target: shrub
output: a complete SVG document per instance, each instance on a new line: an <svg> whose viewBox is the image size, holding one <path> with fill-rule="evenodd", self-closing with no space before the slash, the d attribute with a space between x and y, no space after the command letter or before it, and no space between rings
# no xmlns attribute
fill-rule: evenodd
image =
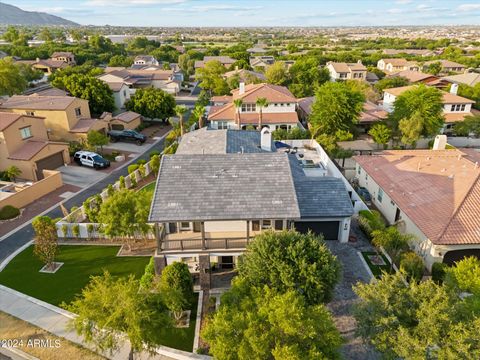
<svg viewBox="0 0 480 360"><path fill-rule="evenodd" d="M155 274L154 257L151 257L149 263L145 266L145 271L140 280L140 285L142 289L148 290L152 287L154 279L155 279Z"/></svg>
<svg viewBox="0 0 480 360"><path fill-rule="evenodd" d="M88 237L90 238L92 235L95 229L94 225L93 224L89 224L87 225L87 229Z"/></svg>
<svg viewBox="0 0 480 360"><path fill-rule="evenodd" d="M82 144L76 141L71 141L73 142L69 142L69 155L72 156L78 151L82 150L83 146Z"/></svg>
<svg viewBox="0 0 480 360"><path fill-rule="evenodd" d="M144 159L139 159L137 162L138 165L145 165L147 161Z"/></svg>
<svg viewBox="0 0 480 360"><path fill-rule="evenodd" d="M149 154L150 160L153 156L157 155L160 155L160 151L156 150L154 150L150 152Z"/></svg>
<svg viewBox="0 0 480 360"><path fill-rule="evenodd" d="M432 273L432 280L440 284L443 283L446 271L448 267L448 265L444 263L435 262L437 263L433 263L432 268L431 275Z"/></svg>
<svg viewBox="0 0 480 360"><path fill-rule="evenodd" d="M75 238L78 238L80 234L80 228L78 224L75 224L72 228L72 233Z"/></svg>
<svg viewBox="0 0 480 360"><path fill-rule="evenodd" d="M124 176L120 176L119 179L119 188L121 189L125 189L126 185L125 184L125 180Z"/></svg>
<svg viewBox="0 0 480 360"><path fill-rule="evenodd" d="M133 165L129 165L128 168L128 173L131 174L139 168L139 165L137 164L131 164Z"/></svg>
<svg viewBox="0 0 480 360"><path fill-rule="evenodd" d="M172 289L181 292L183 298L189 303L191 303L193 296L193 281L187 264L182 262L174 262L174 263L165 267L162 273L160 280L160 289L165 289L163 290Z"/></svg>
<svg viewBox="0 0 480 360"><path fill-rule="evenodd" d="M61 230L64 238L67 238L68 234L68 227L65 223L63 226L62 224Z"/></svg>
<svg viewBox="0 0 480 360"><path fill-rule="evenodd" d="M423 259L413 251L409 251L402 254L400 259L400 270L404 272L408 280L420 281L423 275L424 270L424 266Z"/></svg>
<svg viewBox="0 0 480 360"><path fill-rule="evenodd" d="M19 209L15 207L10 205L5 205L0 211L0 220L7 220L12 219L20 215L20 211Z"/></svg>
<svg viewBox="0 0 480 360"><path fill-rule="evenodd" d="M375 210L370 211L368 210L360 210L359 215L358 222L361 229L362 229L369 239L371 239L371 233L376 230L384 230L386 226L385 222L379 212Z"/></svg>
<svg viewBox="0 0 480 360"><path fill-rule="evenodd" d="M137 186L137 182L136 177L132 175L131 177L130 175L130 183L132 188L135 188Z"/></svg>
<svg viewBox="0 0 480 360"><path fill-rule="evenodd" d="M115 190L112 184L110 184L108 185L106 190L109 197L110 197L114 194Z"/></svg>

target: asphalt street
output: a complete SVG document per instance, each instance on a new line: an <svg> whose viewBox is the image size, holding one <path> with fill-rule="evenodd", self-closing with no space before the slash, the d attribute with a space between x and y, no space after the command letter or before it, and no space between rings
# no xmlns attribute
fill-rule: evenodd
<svg viewBox="0 0 480 360"><path fill-rule="evenodd" d="M110 174L96 183L91 185L64 202L63 203L66 208L70 209L75 206L81 206L87 198L100 192L107 187L107 185L115 182L119 177L128 175L127 165L115 170ZM0 263L15 251L29 242L33 239L33 229L30 223L4 239L0 241ZM141 159L149 160L149 153L153 150L157 150L162 151L164 147L164 137L151 147L149 147L140 155L134 161ZM64 217L59 206L54 209L44 215L54 218Z"/></svg>

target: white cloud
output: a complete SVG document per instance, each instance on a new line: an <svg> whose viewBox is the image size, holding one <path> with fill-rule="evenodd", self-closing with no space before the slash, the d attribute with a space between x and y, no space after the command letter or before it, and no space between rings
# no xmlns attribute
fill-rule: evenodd
<svg viewBox="0 0 480 360"><path fill-rule="evenodd" d="M458 12L459 11L466 12L471 11L480 10L480 4L462 4L457 7Z"/></svg>
<svg viewBox="0 0 480 360"><path fill-rule="evenodd" d="M88 0L85 5L92 6L122 6L143 5L160 5L177 4L184 3L188 0Z"/></svg>
<svg viewBox="0 0 480 360"><path fill-rule="evenodd" d="M396 8L392 8L385 11L390 14L399 14L405 12L405 10L404 9Z"/></svg>
<svg viewBox="0 0 480 360"><path fill-rule="evenodd" d="M411 3L414 1L412 0L396 0L395 3L398 4L402 4L402 5Z"/></svg>

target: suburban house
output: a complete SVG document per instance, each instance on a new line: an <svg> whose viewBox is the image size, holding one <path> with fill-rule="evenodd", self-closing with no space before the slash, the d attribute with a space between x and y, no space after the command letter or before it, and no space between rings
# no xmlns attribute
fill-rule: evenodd
<svg viewBox="0 0 480 360"><path fill-rule="evenodd" d="M0 171L12 166L16 166L21 172L20 178L32 181L37 181L44 178L43 170L53 170L70 162L68 148L68 144L59 142L54 142L49 140L48 132L42 117L26 115L25 114L0 111Z"/></svg>
<svg viewBox="0 0 480 360"><path fill-rule="evenodd" d="M445 89L450 85L447 81L434 75L424 73L420 71L404 70L399 72L393 73L386 77L396 77L398 76L406 78L410 83L415 84L423 83L426 85L440 89Z"/></svg>
<svg viewBox="0 0 480 360"><path fill-rule="evenodd" d="M297 100L293 95L286 87L264 83L247 85L240 83L239 89L232 91L232 96L223 98L223 105L216 106L212 106L208 115L208 120L212 128L217 129L245 129L248 125L258 128L260 119L260 110L262 113L262 122L261 127L269 127L272 131L280 128L285 129L290 129L296 127L301 127L296 110ZM257 99L262 98L267 99L268 105L260 109L256 104ZM237 109L234 103L235 100L242 100L241 106ZM215 99L219 105L218 99Z"/></svg>
<svg viewBox="0 0 480 360"><path fill-rule="evenodd" d="M110 118L104 117L108 121L109 127L113 130L122 130L126 129L133 130L139 127L141 123L141 115L132 111L128 111L121 113Z"/></svg>
<svg viewBox="0 0 480 360"><path fill-rule="evenodd" d="M169 70L157 69L155 66L153 70L147 69L140 69L117 67L106 68L104 74L98 76L98 78L108 84L112 83L116 84L123 83L127 85L130 89L130 96L134 93L135 89L153 87L162 90L171 94L177 94L180 89L180 82L174 79L174 70ZM123 95L124 100L126 100L130 97ZM112 85L118 89L120 85ZM118 102L122 102L120 98Z"/></svg>
<svg viewBox="0 0 480 360"><path fill-rule="evenodd" d="M383 54L393 56L401 54L411 55L416 56L420 56L424 57L438 55L442 53L442 51L436 51L425 49L383 49Z"/></svg>
<svg viewBox="0 0 480 360"><path fill-rule="evenodd" d="M451 92L442 91L443 113L444 113L445 123L443 131L446 133L451 131L455 123L458 122L463 121L466 116L470 116L478 112L471 107L475 103L474 101L457 95L456 93L458 86L451 86ZM389 112L393 111L394 105L396 98L404 92L413 89L415 85L386 89L384 91L383 108Z"/></svg>
<svg viewBox="0 0 480 360"><path fill-rule="evenodd" d="M134 65L159 65L159 63L153 56L149 55L139 55L135 57L134 61Z"/></svg>
<svg viewBox="0 0 480 360"><path fill-rule="evenodd" d="M360 80L366 80L367 73L367 69L362 63L360 59L357 63L347 63L329 62L325 65L330 74L331 81L345 80L349 79Z"/></svg>
<svg viewBox="0 0 480 360"><path fill-rule="evenodd" d="M275 58L272 56L258 56L254 57L250 57L249 62L251 67L255 69L256 68L261 68L265 69L271 65L275 64Z"/></svg>
<svg viewBox="0 0 480 360"><path fill-rule="evenodd" d="M465 73L456 75L452 75L443 77L441 78L449 83L458 84L462 84L467 85L473 87L479 83L480 83L480 74L472 72L473 73Z"/></svg>
<svg viewBox="0 0 480 360"><path fill-rule="evenodd" d="M419 66L416 62L412 61L408 61L403 58L393 58L389 59L380 59L377 64L377 68L387 73L392 73L406 70L415 71L419 71Z"/></svg>
<svg viewBox="0 0 480 360"><path fill-rule="evenodd" d="M51 60L58 61L62 61L68 64L69 65L75 65L76 63L74 54L71 52L54 52L51 56Z"/></svg>
<svg viewBox="0 0 480 360"><path fill-rule="evenodd" d="M480 207L480 153L472 149L452 150L441 150L445 146L439 146L440 150L421 150L388 151L372 156L356 156L356 176L360 186L367 188L375 205L390 224L396 224L401 231L415 236L414 249L424 259L429 270L434 262L444 262L450 264L466 256L480 256L480 219L479 215ZM441 142L446 143L446 138L442 140L436 139L437 144Z"/></svg>
<svg viewBox="0 0 480 360"><path fill-rule="evenodd" d="M236 62L237 60L232 58L228 56L205 56L203 60L196 60L194 64L194 69L203 68L207 62L212 61L217 61L221 63L224 67L228 68Z"/></svg>
<svg viewBox="0 0 480 360"><path fill-rule="evenodd" d="M123 82L106 82L106 83L112 91L113 93L114 101L116 109L124 109L125 107L125 102L130 99L130 95L131 95L129 86L125 82L121 81Z"/></svg>
<svg viewBox="0 0 480 360"><path fill-rule="evenodd" d="M228 79L233 78L237 78L239 82L243 82L246 84L254 83L259 82L265 82L266 78L264 74L259 72L252 71L244 69L235 69L237 70L230 71L223 74L223 77L228 80Z"/></svg>
<svg viewBox="0 0 480 360"><path fill-rule="evenodd" d="M277 148L269 129L259 131L217 130L204 128L183 135L176 154L162 157L156 188L148 220L155 224L158 247L155 258L157 270L161 271L164 266L175 261L189 262L192 272L199 271L201 288L209 288L212 265L221 268L232 268L251 240L263 231L279 231L293 228L301 232L312 231L322 235L328 240L348 241L350 229L350 219L354 212L354 203L343 179L330 175L318 152L302 147L303 142L299 141L296 147L296 153L285 151L285 147Z"/></svg>
<svg viewBox="0 0 480 360"><path fill-rule="evenodd" d="M79 98L67 96L42 96L34 95L26 96L16 95L9 98L0 104L0 111L4 111L13 112L19 114L42 117L46 127L49 139L61 141L76 141L85 137L90 130L106 131L107 127L105 120L91 118L88 101Z"/></svg>
<svg viewBox="0 0 480 360"><path fill-rule="evenodd" d="M465 71L466 70L466 66L449 60L431 60L433 61L428 61L424 63L424 67L426 67L434 63L440 62L442 68L440 72L444 74L455 73L460 73Z"/></svg>

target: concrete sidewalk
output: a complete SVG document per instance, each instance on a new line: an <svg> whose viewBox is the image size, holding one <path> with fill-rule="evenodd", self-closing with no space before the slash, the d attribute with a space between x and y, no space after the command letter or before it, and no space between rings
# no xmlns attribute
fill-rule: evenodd
<svg viewBox="0 0 480 360"><path fill-rule="evenodd" d="M4 312L29 323L46 330L54 335L61 337L88 349L97 352L93 346L84 342L82 337L78 336L75 331L69 329L68 324L75 315L67 311L32 297L26 295L4 286L0 284L0 311ZM130 346L127 340L120 349L112 354L106 353L100 354L110 359L128 359ZM136 354L136 359L170 360L172 358L161 355L151 356L145 352L140 355Z"/></svg>

